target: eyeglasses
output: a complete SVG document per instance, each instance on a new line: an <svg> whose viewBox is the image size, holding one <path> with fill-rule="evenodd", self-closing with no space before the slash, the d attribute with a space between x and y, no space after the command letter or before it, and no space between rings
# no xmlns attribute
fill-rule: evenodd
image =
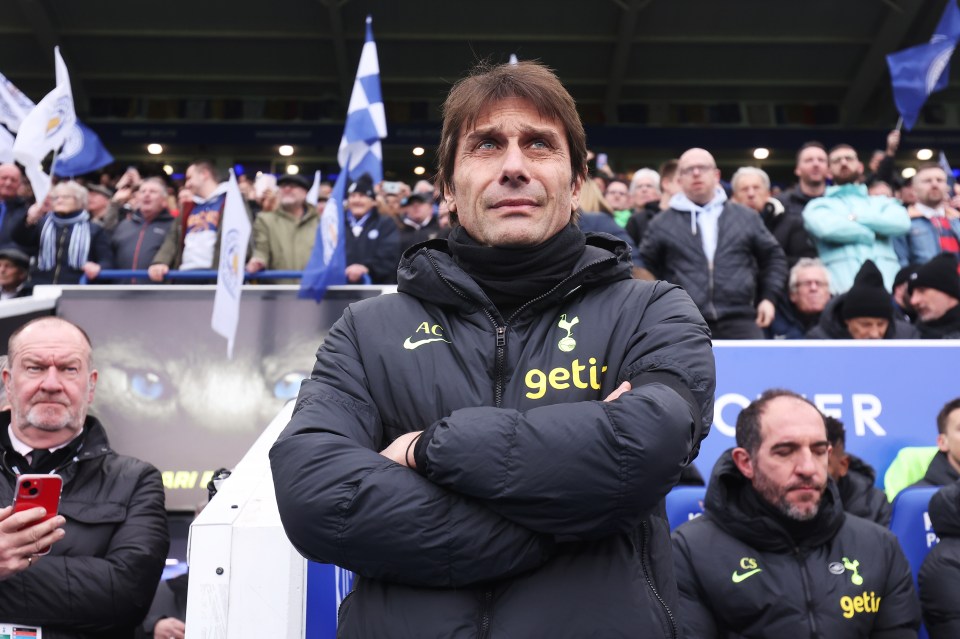
<svg viewBox="0 0 960 639"><path fill-rule="evenodd" d="M693 165L681 168L680 170L680 174L686 176L692 175L696 173L703 174L716 169L716 165Z"/></svg>
<svg viewBox="0 0 960 639"><path fill-rule="evenodd" d="M828 286L828 282L823 280L800 280L795 283L795 288L813 288L815 287L824 288Z"/></svg>

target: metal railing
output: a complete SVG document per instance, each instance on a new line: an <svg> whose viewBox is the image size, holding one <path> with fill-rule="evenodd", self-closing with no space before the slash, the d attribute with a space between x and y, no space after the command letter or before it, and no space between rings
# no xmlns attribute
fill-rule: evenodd
<svg viewBox="0 0 960 639"><path fill-rule="evenodd" d="M103 269L95 280L90 280L85 276L81 277L80 284L103 283L130 283L130 280L137 280L147 284L153 281L149 279L148 270ZM181 281L185 282L202 281L208 282L217 280L217 270L189 270L185 271L171 270L164 276L164 281ZM300 279L304 271L292 270L265 270L254 273L245 273L245 282L254 280ZM364 275L361 284L372 284L368 275Z"/></svg>

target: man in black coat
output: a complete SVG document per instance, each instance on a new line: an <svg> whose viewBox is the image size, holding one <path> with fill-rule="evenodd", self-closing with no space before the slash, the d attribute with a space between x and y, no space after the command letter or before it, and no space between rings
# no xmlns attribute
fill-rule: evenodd
<svg viewBox="0 0 960 639"><path fill-rule="evenodd" d="M847 452L845 446L845 431L842 421L830 416L824 416L831 451L828 458L828 470L831 478L837 486L844 510L848 513L873 521L885 527L889 526L892 514L892 508L883 491L875 486L876 471L863 460Z"/></svg>
<svg viewBox="0 0 960 639"><path fill-rule="evenodd" d="M400 266L398 292L351 305L327 336L310 379L304 381L292 419L270 452L280 515L288 538L307 557L354 570L360 581L341 606L338 633L342 638L555 637L678 637L677 599L663 498L695 455L711 420L715 373L707 328L687 295L675 285L633 280L627 245L604 234L586 237L574 223L586 169L586 139L573 99L550 69L533 62L482 67L456 85L446 100L439 154L439 184L457 224L447 241L434 240L407 251Z"/></svg>
<svg viewBox="0 0 960 639"><path fill-rule="evenodd" d="M799 637L916 639L920 613L910 568L895 536L883 526L845 513L835 485L829 481L828 462L830 446L822 414L809 400L791 391L769 390L739 413L736 426L737 447L725 453L716 464L706 495L704 515L682 524L674 532L674 554L681 601L679 615L685 636L706 639L726 637L776 638Z"/></svg>
<svg viewBox="0 0 960 639"><path fill-rule="evenodd" d="M12 247L26 252L26 247L14 241L12 237L12 231L27 215L28 203L19 196L19 190L22 184L23 177L19 167L15 164L9 163L0 164L0 248Z"/></svg>
<svg viewBox="0 0 960 639"><path fill-rule="evenodd" d="M938 435L937 440L938 451L931 461L923 478L914 484L915 487L936 486L944 486L960 480L960 398L956 398L947 402L938 413L937 420Z"/></svg>
<svg viewBox="0 0 960 639"><path fill-rule="evenodd" d="M918 268L909 278L908 287L910 303L918 317L917 327L922 339L960 339L960 278L957 259L952 253L940 253Z"/></svg>
<svg viewBox="0 0 960 639"><path fill-rule="evenodd" d="M346 212L346 279L348 284L370 283L375 284L395 284L397 276L397 265L400 254L400 238L398 228L393 219L379 213L376 207L374 185L370 174L363 174L347 188Z"/></svg>
<svg viewBox="0 0 960 639"><path fill-rule="evenodd" d="M112 452L102 425L86 412L93 398L98 372L92 369L90 342L83 330L57 317L44 317L30 321L10 336L8 365L2 372L11 410L0 414L0 503L11 504L18 475L57 473L64 479L58 516L38 524L45 511L39 507L14 514L9 506L0 510L0 619L7 623L41 628L43 639L130 638L149 608L164 565L169 543L161 473L147 463ZM49 555L40 551L50 546Z"/></svg>
<svg viewBox="0 0 960 639"><path fill-rule="evenodd" d="M955 482L942 489L931 499L928 510L931 523L940 540L931 550L924 561L918 575L918 581L923 617L930 639L955 639L960 636L960 607L957 602L960 591L960 482Z"/></svg>

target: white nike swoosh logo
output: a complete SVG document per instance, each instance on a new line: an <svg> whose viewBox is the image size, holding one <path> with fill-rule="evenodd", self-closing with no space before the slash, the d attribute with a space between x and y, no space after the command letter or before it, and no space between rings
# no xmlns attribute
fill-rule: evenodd
<svg viewBox="0 0 960 639"><path fill-rule="evenodd" d="M411 337L407 337L403 344L403 347L408 350L412 350L417 348L422 345L434 342L440 341L450 343L443 338L433 338L425 339L417 341L411 341Z"/></svg>

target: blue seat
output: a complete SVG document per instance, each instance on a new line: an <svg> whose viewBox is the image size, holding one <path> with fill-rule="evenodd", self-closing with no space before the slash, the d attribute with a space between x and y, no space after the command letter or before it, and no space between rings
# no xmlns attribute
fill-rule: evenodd
<svg viewBox="0 0 960 639"><path fill-rule="evenodd" d="M706 488L701 486L681 486L673 489L666 497L666 511L671 531L681 524L702 514L703 510L703 501L705 496Z"/></svg>
<svg viewBox="0 0 960 639"><path fill-rule="evenodd" d="M917 576L924 560L930 550L939 540L933 530L928 513L929 501L940 487L923 487L921 488L907 488L898 493L893 503L893 511L890 528L897 537L911 568L915 587L917 586ZM919 639L926 639L928 636L925 628L921 627Z"/></svg>

